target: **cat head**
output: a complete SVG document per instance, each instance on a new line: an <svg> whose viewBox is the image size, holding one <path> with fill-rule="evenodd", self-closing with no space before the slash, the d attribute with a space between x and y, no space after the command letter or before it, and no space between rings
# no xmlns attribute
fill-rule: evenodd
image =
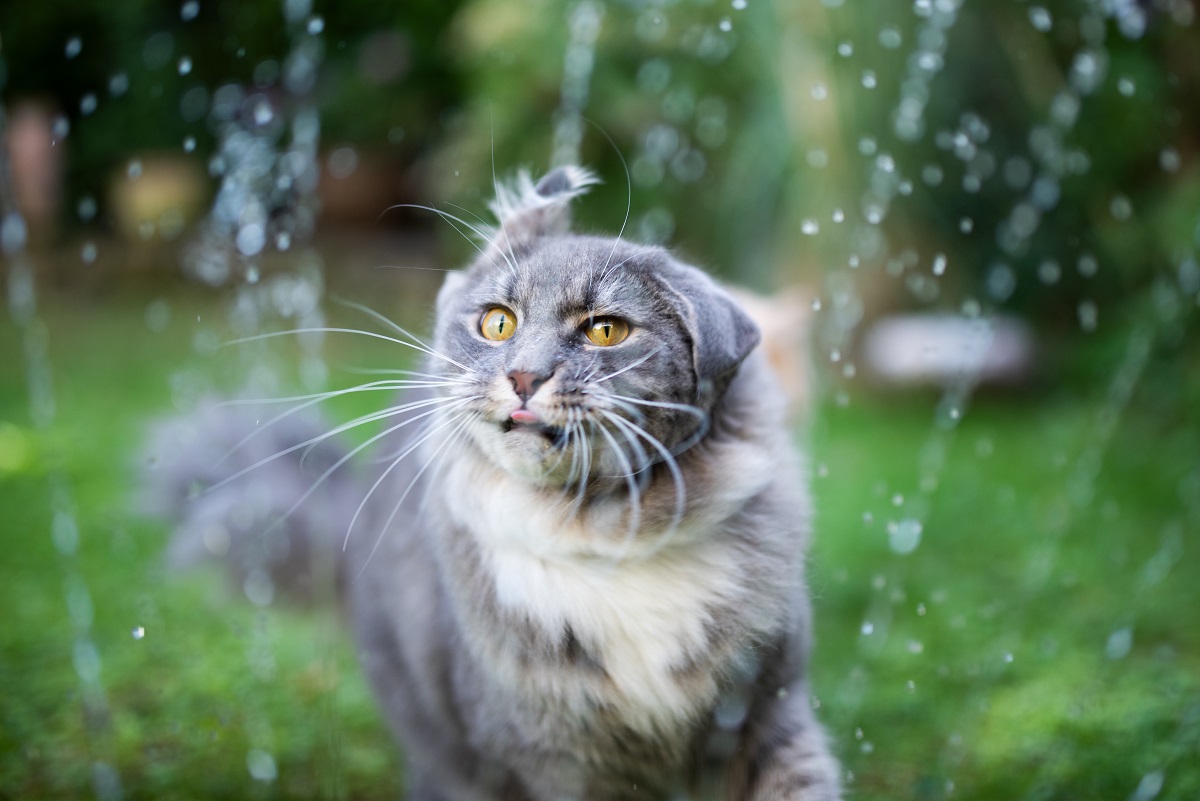
<svg viewBox="0 0 1200 801"><path fill-rule="evenodd" d="M438 298L435 349L459 364L442 363L441 371L456 380L457 410L470 437L497 466L541 483L565 485L587 480L587 476L631 477L674 457L704 436L713 407L747 354L759 343L759 330L730 296L702 271L678 261L666 249L610 238L569 233L570 203L596 181L590 173L574 166L554 170L535 184L526 176L499 192L493 207L499 222L477 260L463 271L449 273Z"/></svg>

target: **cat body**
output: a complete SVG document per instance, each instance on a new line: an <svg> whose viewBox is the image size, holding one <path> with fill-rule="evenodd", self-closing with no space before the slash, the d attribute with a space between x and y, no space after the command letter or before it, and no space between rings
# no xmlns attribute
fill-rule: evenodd
<svg viewBox="0 0 1200 801"><path fill-rule="evenodd" d="M495 207L501 223L470 268L449 275L438 297L436 329L423 373L432 385L405 398L406 409L428 409L423 425L395 425L378 441L385 458L354 499L355 509L339 561L345 603L366 673L407 757L410 797L417 800L539 801L707 798L809 800L838 798L837 766L811 713L805 675L810 622L803 574L810 513L804 480L784 419L783 400L758 345L758 330L722 288L663 249L567 232L567 204L592 181L582 169L564 168L500 194ZM322 515L346 506L344 486L327 490Z"/></svg>

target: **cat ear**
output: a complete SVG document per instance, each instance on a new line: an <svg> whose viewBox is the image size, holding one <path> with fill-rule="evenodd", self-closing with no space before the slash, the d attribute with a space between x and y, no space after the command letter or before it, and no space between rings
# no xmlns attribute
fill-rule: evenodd
<svg viewBox="0 0 1200 801"><path fill-rule="evenodd" d="M698 379L698 392L702 397L722 387L725 381L759 343L761 339L760 330L749 316L728 293L706 274L693 267L672 263L666 271L664 286L692 341L694 369Z"/></svg>
<svg viewBox="0 0 1200 801"><path fill-rule="evenodd" d="M543 235L566 233L570 224L570 201L588 191L589 187L599 182L597 177L585 168L574 165L559 167L548 173L535 184L526 171L521 171L512 183L498 186L496 199L489 205L499 224L499 228L492 236L492 249L517 250Z"/></svg>

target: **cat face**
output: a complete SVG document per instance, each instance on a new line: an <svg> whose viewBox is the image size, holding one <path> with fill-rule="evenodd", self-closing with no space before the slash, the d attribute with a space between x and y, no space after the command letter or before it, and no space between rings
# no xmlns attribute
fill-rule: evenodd
<svg viewBox="0 0 1200 801"><path fill-rule="evenodd" d="M498 468L546 486L626 484L694 444L706 433L709 414L726 381L759 338L755 327L722 290L698 270L679 263L662 249L611 239L564 234L565 203L579 191L561 169L543 179L527 199L511 194L490 248L466 271L450 274L439 297L435 349L456 363L442 362L442 372L455 381L449 414L461 418L461 432Z"/></svg>

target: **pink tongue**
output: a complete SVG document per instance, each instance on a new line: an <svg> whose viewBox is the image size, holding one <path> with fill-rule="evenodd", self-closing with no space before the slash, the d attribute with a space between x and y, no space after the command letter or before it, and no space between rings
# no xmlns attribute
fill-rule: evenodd
<svg viewBox="0 0 1200 801"><path fill-rule="evenodd" d="M539 421L538 415L530 410L522 408L512 412L510 416L512 421L519 423L535 423Z"/></svg>

